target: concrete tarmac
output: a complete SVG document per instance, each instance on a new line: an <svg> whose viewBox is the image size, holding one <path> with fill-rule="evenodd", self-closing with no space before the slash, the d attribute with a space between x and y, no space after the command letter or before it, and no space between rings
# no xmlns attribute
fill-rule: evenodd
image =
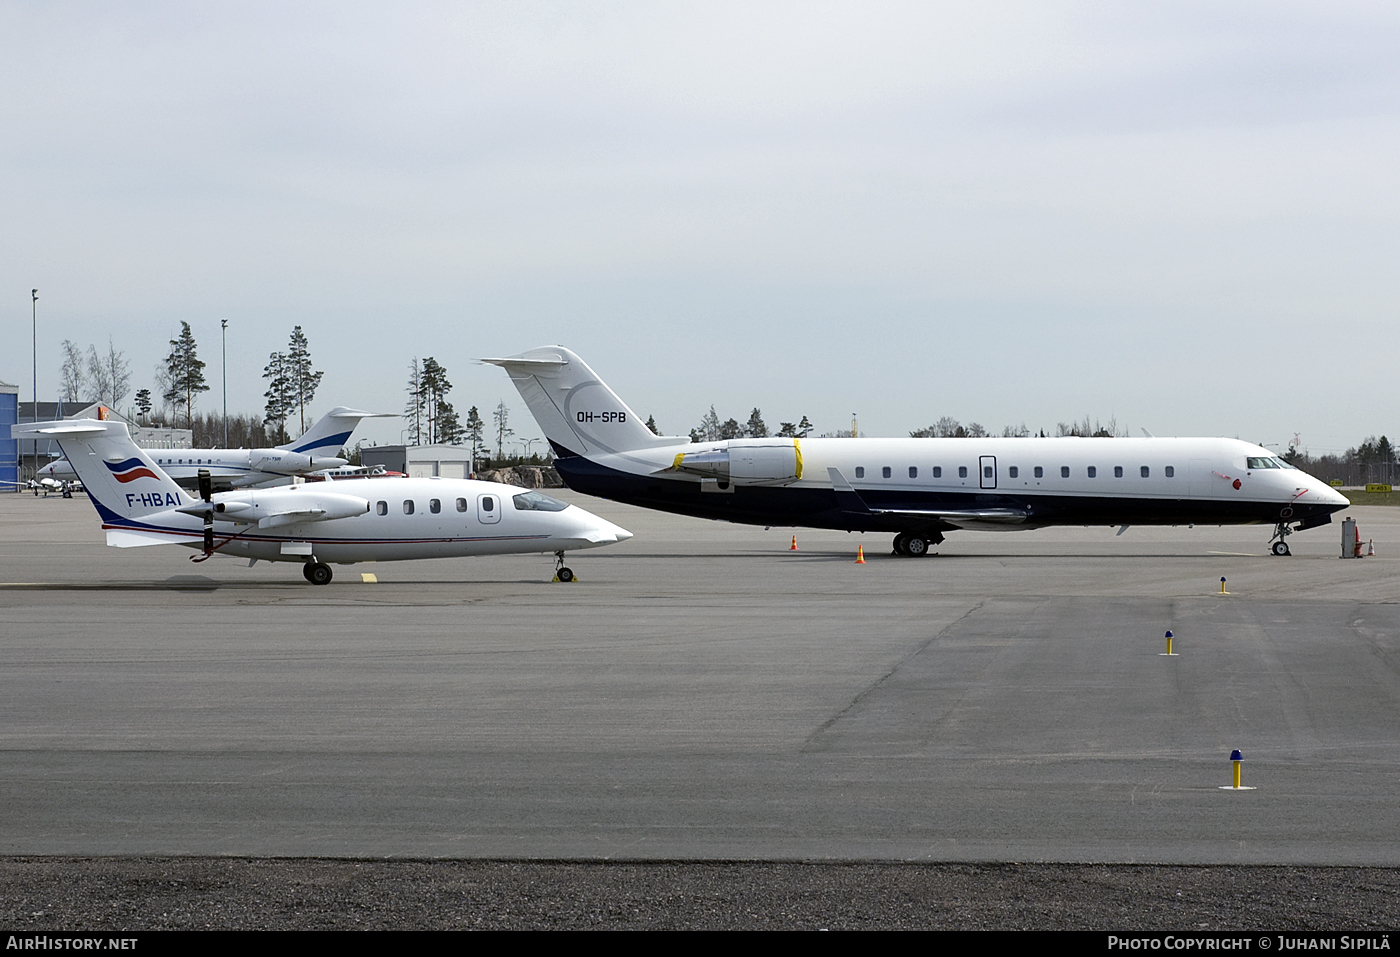
<svg viewBox="0 0 1400 957"><path fill-rule="evenodd" d="M637 533L631 542L569 556L579 583L553 584L549 555L336 567L332 585L311 587L292 564L190 563L183 547L108 549L88 501L0 494L0 855L208 855L700 860L746 859L1354 864L1394 866L1400 853L1400 510L1352 509L1378 556L1342 562L1339 523L1292 536L1292 558L1267 555L1268 528L1054 529L1017 533L955 533L927 559L894 558L888 536L732 526L559 494ZM1243 791L1229 791L1233 748L1244 752ZM1176 657L1163 657L1165 630L1174 631Z"/></svg>

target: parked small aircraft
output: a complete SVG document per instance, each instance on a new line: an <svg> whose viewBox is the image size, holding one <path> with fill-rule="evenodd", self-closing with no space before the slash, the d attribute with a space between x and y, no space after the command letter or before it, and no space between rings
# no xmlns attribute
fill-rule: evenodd
<svg viewBox="0 0 1400 957"><path fill-rule="evenodd" d="M1288 534L1331 522L1331 514L1350 505L1345 497L1257 445L1225 438L746 438L692 444L687 437L657 436L574 352L553 345L506 358L482 359L506 370L556 453L555 467L569 487L588 494L665 511L752 524L893 532L895 553L918 557L955 529L1012 530L1065 525L1129 525L1272 524L1274 555L1289 555Z"/></svg>
<svg viewBox="0 0 1400 957"><path fill-rule="evenodd" d="M273 448L247 449L145 449L146 454L183 488L197 489L200 471L208 472L214 488L236 488L266 485L287 484L293 476L347 465L346 461L336 454L347 445L361 418L384 416L337 406L325 414L305 433L295 441ZM66 457L39 470L39 477L66 481L77 476Z"/></svg>
<svg viewBox="0 0 1400 957"><path fill-rule="evenodd" d="M317 586L331 582L331 564L516 553L554 552L560 581L573 580L573 571L563 566L564 552L626 541L633 534L584 510L528 489L481 481L428 478L369 478L213 493L211 476L201 475L198 499L185 492L148 454L134 445L124 422L88 420L64 420L12 426L13 437L55 439L74 466L101 518L109 546L126 547L176 543L200 550L195 562L219 553L251 560L302 562L304 577Z"/></svg>

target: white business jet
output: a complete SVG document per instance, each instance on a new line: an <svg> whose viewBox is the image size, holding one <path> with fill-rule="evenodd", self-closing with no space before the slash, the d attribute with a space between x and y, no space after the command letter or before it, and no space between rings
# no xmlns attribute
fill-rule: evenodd
<svg viewBox="0 0 1400 957"><path fill-rule="evenodd" d="M214 487L235 488L289 483L292 477L347 465L346 460L338 457L339 451L347 445L354 430L362 418L387 416L337 406L325 414L305 433L295 441L273 448L247 449L148 449L143 451L177 483L188 490L197 488L201 471L208 471ZM76 474L66 457L39 470L39 477L62 481L76 479Z"/></svg>
<svg viewBox="0 0 1400 957"><path fill-rule="evenodd" d="M510 357L481 360L505 368L555 451L558 474L576 491L677 513L751 524L893 532L895 553L919 557L955 529L1014 530L1066 525L1130 525L1273 524L1272 552L1289 555L1286 535L1331 522L1331 514L1350 505L1347 499L1318 479L1292 467L1261 446L1225 438L749 438L692 444L687 437L657 436L575 353L554 345Z"/></svg>
<svg viewBox="0 0 1400 957"><path fill-rule="evenodd" d="M176 543L200 550L197 562L219 554L258 560L300 562L309 582L322 586L332 580L331 564L519 553L555 553L559 580L572 581L573 571L563 566L564 552L626 541L633 534L584 510L528 489L490 482L429 478L371 478L212 493L210 476L203 475L198 499L180 488L148 454L134 445L124 422L90 420L65 420L12 426L13 437L55 439L74 466L101 518L109 546L126 547Z"/></svg>

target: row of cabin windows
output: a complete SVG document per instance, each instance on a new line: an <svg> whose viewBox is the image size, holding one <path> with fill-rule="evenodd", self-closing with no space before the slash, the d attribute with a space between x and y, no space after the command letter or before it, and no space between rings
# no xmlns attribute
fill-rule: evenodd
<svg viewBox="0 0 1400 957"><path fill-rule="evenodd" d="M1019 467L1011 466L1007 468L1008 478L1014 479L1019 477ZM942 478L943 470L941 466L935 466L931 468L932 478ZM958 466L957 478L968 478L968 466ZM1139 468L1140 477L1149 478L1151 474L1150 467L1144 465ZM1097 478L1097 466L1088 466L1086 472L1088 478ZM1044 468L1036 465L1033 469L1033 477L1044 478ZM915 465L908 468L909 479L918 478L919 470ZM1060 471L1061 478L1069 478L1071 474L1070 466L1061 466ZM1124 466L1115 466L1113 470L1115 478L1122 478L1124 474ZM1174 478L1174 466L1165 466L1164 471L1165 478ZM855 468L855 478L865 478L865 469L862 465ZM892 468L887 466L882 468L882 478L892 478ZM983 466L984 477L989 479L993 477L993 467Z"/></svg>
<svg viewBox="0 0 1400 957"><path fill-rule="evenodd" d="M556 512L567 509L568 505L534 490L522 492L511 497L516 510ZM493 494L480 497L481 512L492 513L496 511L497 505ZM429 513L438 514L442 511L442 502L434 497L428 501ZM455 507L457 512L465 512L470 509L468 499L460 497L455 499ZM416 508L415 501L403 500L402 506L404 514L414 514ZM376 510L379 515L387 515L389 511L389 502L382 500L377 502Z"/></svg>
<svg viewBox="0 0 1400 957"><path fill-rule="evenodd" d="M457 512L466 512L470 508L467 498L458 498L454 501ZM429 500L428 507L430 512L434 514L440 513L442 509L441 501L435 498ZM376 511L379 516L387 515L389 511L389 502L381 500L377 502ZM416 506L414 500L403 500L402 506L404 514L414 514ZM489 496L482 500L482 510L489 512L494 511L495 507L494 500Z"/></svg>

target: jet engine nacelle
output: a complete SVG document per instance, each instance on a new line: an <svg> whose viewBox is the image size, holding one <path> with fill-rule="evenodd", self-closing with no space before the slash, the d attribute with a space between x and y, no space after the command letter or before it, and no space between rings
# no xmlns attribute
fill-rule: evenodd
<svg viewBox="0 0 1400 957"><path fill-rule="evenodd" d="M784 485L800 480L802 476L802 462L800 439L756 440L732 440L693 452L678 453L669 471L687 472L738 486L753 485Z"/></svg>

